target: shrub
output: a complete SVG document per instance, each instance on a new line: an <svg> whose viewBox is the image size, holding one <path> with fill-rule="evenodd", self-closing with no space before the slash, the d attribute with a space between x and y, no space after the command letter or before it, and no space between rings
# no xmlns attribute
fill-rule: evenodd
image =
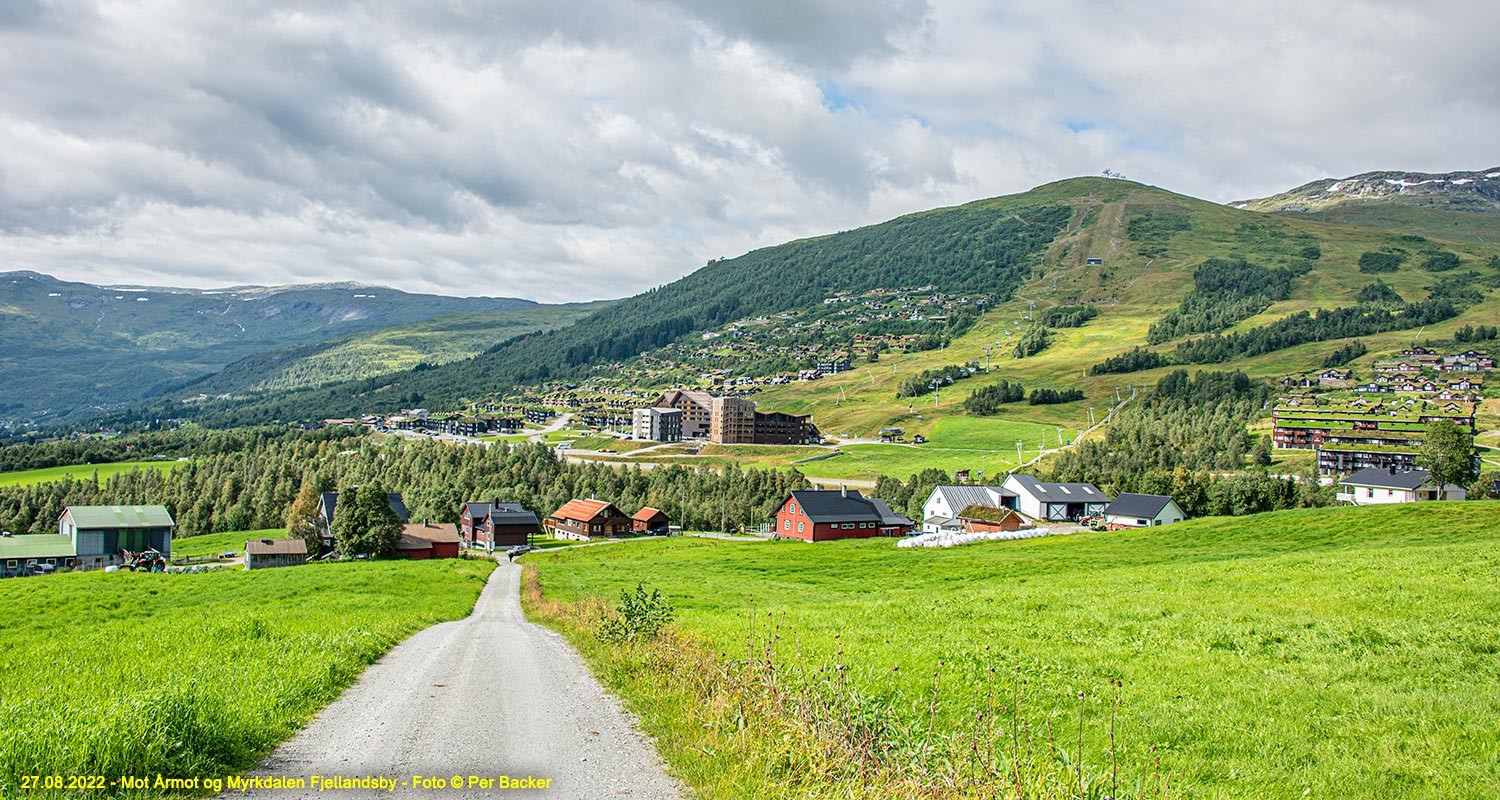
<svg viewBox="0 0 1500 800"><path fill-rule="evenodd" d="M674 609L659 590L653 589L649 594L639 582L634 592L622 591L621 600L613 616L605 617L599 624L597 635L600 640L612 644L655 638L674 619Z"/></svg>
<svg viewBox="0 0 1500 800"><path fill-rule="evenodd" d="M1359 272L1370 274L1394 272L1398 270L1401 264L1406 259L1401 254L1389 252L1366 252L1359 258Z"/></svg>

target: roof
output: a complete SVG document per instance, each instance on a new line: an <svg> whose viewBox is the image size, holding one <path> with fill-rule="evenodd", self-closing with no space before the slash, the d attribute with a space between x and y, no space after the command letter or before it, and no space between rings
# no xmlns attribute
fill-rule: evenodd
<svg viewBox="0 0 1500 800"><path fill-rule="evenodd" d="M1121 493L1105 510L1105 516L1117 516L1150 519L1154 519L1170 503L1176 502L1170 496L1128 493Z"/></svg>
<svg viewBox="0 0 1500 800"><path fill-rule="evenodd" d="M1346 485L1394 489L1413 490L1426 486L1431 487L1430 474L1427 470L1418 468L1393 473L1387 468L1366 468L1354 473L1339 483ZM1460 488L1455 484L1449 484L1448 488Z"/></svg>
<svg viewBox="0 0 1500 800"><path fill-rule="evenodd" d="M648 522L659 515L663 517L667 516L664 511L651 507L643 507L632 516L632 519L636 521Z"/></svg>
<svg viewBox="0 0 1500 800"><path fill-rule="evenodd" d="M995 497L1016 497L1015 493L1002 487L996 486L956 485L935 486L934 491L943 497L950 510L957 511L972 505L995 506Z"/></svg>
<svg viewBox="0 0 1500 800"><path fill-rule="evenodd" d="M245 547L245 553L249 556L290 555L307 555L307 548L305 540L293 538L275 540L269 539L247 540Z"/></svg>
<svg viewBox="0 0 1500 800"><path fill-rule="evenodd" d="M331 524L334 519L338 498L338 493L323 493L320 498L320 503L323 516ZM404 504L404 499L400 493L387 493L387 499L390 507L404 524L409 518L409 513Z"/></svg>
<svg viewBox="0 0 1500 800"><path fill-rule="evenodd" d="M143 505L139 506L69 506L67 510L75 526L81 529L162 527L174 527L175 524L166 508L161 505Z"/></svg>
<svg viewBox="0 0 1500 800"><path fill-rule="evenodd" d="M56 534L39 534L37 535L16 535L0 537L0 559L16 559L74 557L75 553L70 537Z"/></svg>
<svg viewBox="0 0 1500 800"><path fill-rule="evenodd" d="M880 517L879 521L881 525L890 526L896 525L905 526L909 526L913 524L911 520L902 515L894 513L882 499L878 498L870 498L869 501L875 508Z"/></svg>
<svg viewBox="0 0 1500 800"><path fill-rule="evenodd" d="M403 541L407 538L419 539L429 543L458 543L460 539L456 526L452 525L428 523L408 524L404 526L402 533Z"/></svg>
<svg viewBox="0 0 1500 800"><path fill-rule="evenodd" d="M606 514L608 510L613 508L612 504L606 501L573 499L558 509L550 517L554 519L564 519L587 520ZM615 513L619 513L617 508Z"/></svg>
<svg viewBox="0 0 1500 800"><path fill-rule="evenodd" d="M1009 476L1028 493L1042 502L1107 502L1111 499L1091 483L1045 483L1030 475L1020 474L1013 474Z"/></svg>
<svg viewBox="0 0 1500 800"><path fill-rule="evenodd" d="M893 520L898 519L882 501L866 499L856 490L802 490L792 491L789 497L797 502L804 514L815 523L833 523L867 521L876 521L886 524L899 524ZM899 517L901 524L911 524L903 517Z"/></svg>

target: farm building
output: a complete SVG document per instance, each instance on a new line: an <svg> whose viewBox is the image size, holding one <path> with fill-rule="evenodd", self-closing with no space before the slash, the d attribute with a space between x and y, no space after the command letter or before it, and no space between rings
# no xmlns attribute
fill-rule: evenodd
<svg viewBox="0 0 1500 800"><path fill-rule="evenodd" d="M632 525L634 533L655 534L664 534L668 532L670 523L667 515L663 511L650 507L643 507L632 516Z"/></svg>
<svg viewBox="0 0 1500 800"><path fill-rule="evenodd" d="M581 540L598 537L624 536L632 532L632 520L611 503L604 501L574 499L563 505L548 518L548 525L557 537Z"/></svg>
<svg viewBox="0 0 1500 800"><path fill-rule="evenodd" d="M977 505L993 508L1016 508L1017 495L1013 492L998 486L954 485L936 486L923 505L923 532L962 531L962 525L957 519L957 513L970 506Z"/></svg>
<svg viewBox="0 0 1500 800"><path fill-rule="evenodd" d="M527 510L519 504L502 502L498 498L491 502L466 502L459 524L460 539L468 546L483 547L486 551L527 544L531 536L540 534L540 523L535 513Z"/></svg>
<svg viewBox="0 0 1500 800"><path fill-rule="evenodd" d="M787 496L776 512L776 531L778 536L810 541L904 535L912 531L912 521L891 511L884 501L877 498L865 498L856 490L802 490L794 491Z"/></svg>
<svg viewBox="0 0 1500 800"><path fill-rule="evenodd" d="M1111 498L1090 483L1044 483L1030 475L1010 474L1002 485L1003 489L1013 492L1017 495L1016 509L1034 519L1050 521L1066 521L1103 513Z"/></svg>
<svg viewBox="0 0 1500 800"><path fill-rule="evenodd" d="M1029 529L1037 527L1012 508L999 508L982 504L974 504L960 510L954 520L957 525L957 530L967 533L985 533Z"/></svg>
<svg viewBox="0 0 1500 800"><path fill-rule="evenodd" d="M1104 511L1107 524L1136 527L1155 526L1180 522L1186 519L1186 515L1172 497L1160 495L1122 493L1112 501Z"/></svg>
<svg viewBox="0 0 1500 800"><path fill-rule="evenodd" d="M396 555L414 560L453 558L459 557L460 547L459 532L455 526L424 522L419 524L406 524L396 546Z"/></svg>
<svg viewBox="0 0 1500 800"><path fill-rule="evenodd" d="M335 548L333 533L333 528L339 495L335 492L322 493L320 498L319 511L323 533L323 540L322 553L332 552ZM401 493L388 493L387 498L392 510L403 523L409 522L409 515Z"/></svg>
<svg viewBox="0 0 1500 800"><path fill-rule="evenodd" d="M75 554L72 542L69 537L53 534L34 535L7 535L0 538L0 577L13 577L24 574L30 574L44 567L67 568L75 565Z"/></svg>
<svg viewBox="0 0 1500 800"><path fill-rule="evenodd" d="M85 569L100 568L123 563L123 551L139 551L154 549L169 557L175 523L166 508L160 505L134 506L69 506L59 519L59 533L68 538L73 546L77 567Z"/></svg>
<svg viewBox="0 0 1500 800"><path fill-rule="evenodd" d="M262 538L257 540L248 540L245 545L245 569L250 570L292 566L306 564L308 555L306 542L297 538L277 539Z"/></svg>
<svg viewBox="0 0 1500 800"><path fill-rule="evenodd" d="M1354 505L1371 505L1413 502L1431 500L1467 500L1467 490L1456 484L1449 484L1441 492L1432 484L1428 471L1421 469L1400 470L1392 467L1387 469L1367 468L1354 473L1340 482L1336 500Z"/></svg>

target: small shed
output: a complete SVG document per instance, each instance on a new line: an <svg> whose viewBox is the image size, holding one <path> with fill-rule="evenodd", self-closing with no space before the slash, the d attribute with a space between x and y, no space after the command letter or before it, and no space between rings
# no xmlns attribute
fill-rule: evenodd
<svg viewBox="0 0 1500 800"><path fill-rule="evenodd" d="M668 532L670 525L669 517L663 511L648 506L642 508L632 516L632 528L635 533L654 534L664 534Z"/></svg>
<svg viewBox="0 0 1500 800"><path fill-rule="evenodd" d="M250 570L300 565L306 563L308 556L306 542L297 538L277 539L262 538L258 540L248 540L245 545L245 569Z"/></svg>
<svg viewBox="0 0 1500 800"><path fill-rule="evenodd" d="M963 532L987 532L1014 531L1033 528L1034 525L1013 509L1004 507L998 508L981 504L974 504L961 510L956 519Z"/></svg>
<svg viewBox="0 0 1500 800"><path fill-rule="evenodd" d="M1186 515L1171 496L1143 494L1122 493L1113 500L1104 511L1106 522L1112 525L1132 527L1158 526L1182 521L1186 519Z"/></svg>

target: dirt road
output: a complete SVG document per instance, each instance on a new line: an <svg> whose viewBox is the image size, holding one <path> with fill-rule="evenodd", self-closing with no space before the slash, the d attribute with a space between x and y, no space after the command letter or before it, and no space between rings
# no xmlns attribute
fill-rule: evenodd
<svg viewBox="0 0 1500 800"><path fill-rule="evenodd" d="M524 619L518 601L519 566L503 562L495 570L470 617L425 629L389 652L297 736L280 747L246 777L379 776L396 781L394 793L383 788L317 792L316 788L227 791L220 797L283 798L494 798L522 796L561 800L627 797L637 800L680 798L683 791L665 772L655 752L612 696L606 694L562 638ZM443 777L472 776L551 779L549 788L520 791L475 787L437 789L412 786L414 775Z"/></svg>

